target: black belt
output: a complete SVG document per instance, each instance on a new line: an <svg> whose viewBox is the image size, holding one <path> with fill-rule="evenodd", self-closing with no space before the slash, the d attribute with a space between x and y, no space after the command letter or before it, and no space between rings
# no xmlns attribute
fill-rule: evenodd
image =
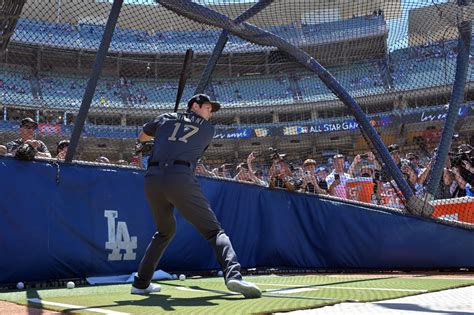
<svg viewBox="0 0 474 315"><path fill-rule="evenodd" d="M184 165L188 167L192 166L191 165L189 162L181 160L176 160L172 161L168 161L164 162L165 161L159 162L161 161L150 162L148 165L148 167L154 166L158 166L163 163L170 163L174 165Z"/></svg>

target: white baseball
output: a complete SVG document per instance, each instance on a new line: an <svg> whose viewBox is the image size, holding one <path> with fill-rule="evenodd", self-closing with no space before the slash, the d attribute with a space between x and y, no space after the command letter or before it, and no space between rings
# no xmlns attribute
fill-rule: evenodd
<svg viewBox="0 0 474 315"><path fill-rule="evenodd" d="M187 277L183 274L180 274L179 276L179 280L184 281L186 278Z"/></svg>
<svg viewBox="0 0 474 315"><path fill-rule="evenodd" d="M223 275L223 271L221 270L219 270L217 274L218 277L222 277Z"/></svg>
<svg viewBox="0 0 474 315"><path fill-rule="evenodd" d="M68 289L72 289L75 288L75 283L73 281L69 281L68 283L67 281L67 287Z"/></svg>
<svg viewBox="0 0 474 315"><path fill-rule="evenodd" d="M16 286L17 288L17 289L21 290L24 289L24 283L22 282L18 282Z"/></svg>

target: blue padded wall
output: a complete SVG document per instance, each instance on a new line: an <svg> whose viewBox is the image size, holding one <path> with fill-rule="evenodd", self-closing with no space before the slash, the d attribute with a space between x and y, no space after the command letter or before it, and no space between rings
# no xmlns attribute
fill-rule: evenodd
<svg viewBox="0 0 474 315"><path fill-rule="evenodd" d="M143 171L110 167L57 164L39 161L25 162L6 157L0 157L1 192L0 207L0 283L125 274L135 271L154 230L150 214L143 190ZM310 195L271 190L252 185L206 178L200 178L204 191L223 226L230 237L243 267L347 269L367 268L386 269L445 268L474 267L474 232L384 210L339 202ZM187 222L177 215L178 231L159 265L160 269L177 271L214 269L218 267L210 247ZM109 259L115 245L117 254L114 261Z"/></svg>

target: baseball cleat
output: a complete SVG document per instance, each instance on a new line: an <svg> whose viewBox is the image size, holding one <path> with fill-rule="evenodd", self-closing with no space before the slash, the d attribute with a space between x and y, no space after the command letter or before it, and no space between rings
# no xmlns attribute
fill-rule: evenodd
<svg viewBox="0 0 474 315"><path fill-rule="evenodd" d="M161 286L157 284L150 283L150 285L145 289L141 289L137 288L132 285L131 292L131 294L135 294L144 295L154 292L160 292L161 290Z"/></svg>
<svg viewBox="0 0 474 315"><path fill-rule="evenodd" d="M227 287L230 291L240 293L246 297L247 298L260 298L262 294L260 290L255 284L240 280L239 280L232 279L227 282Z"/></svg>

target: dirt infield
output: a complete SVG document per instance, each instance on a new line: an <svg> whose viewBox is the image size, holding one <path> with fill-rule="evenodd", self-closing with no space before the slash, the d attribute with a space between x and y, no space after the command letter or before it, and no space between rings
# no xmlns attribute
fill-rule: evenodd
<svg viewBox="0 0 474 315"><path fill-rule="evenodd" d="M36 308L20 305L14 303L2 301L0 301L0 314L31 315L40 315L44 314L48 315L53 314L60 314L62 313L42 309Z"/></svg>

